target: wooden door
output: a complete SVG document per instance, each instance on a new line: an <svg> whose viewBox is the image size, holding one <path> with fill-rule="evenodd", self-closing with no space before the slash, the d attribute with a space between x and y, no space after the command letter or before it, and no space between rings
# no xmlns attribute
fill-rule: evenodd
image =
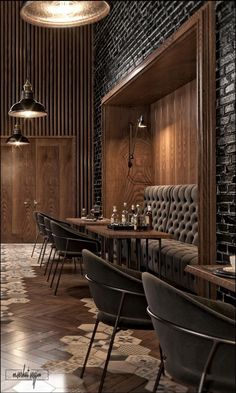
<svg viewBox="0 0 236 393"><path fill-rule="evenodd" d="M33 203L35 195L35 140L32 140L30 144L26 146L20 147L9 146L4 143L1 147L1 242L13 242L15 243L28 242L35 238L36 228L32 218L34 207Z"/></svg>
<svg viewBox="0 0 236 393"><path fill-rule="evenodd" d="M1 150L1 242L14 243L33 242L35 238L36 228L33 216L33 210L41 211L62 219L71 216L75 215L75 165L74 142L73 138L30 138L30 144L22 147L13 147L2 143Z"/></svg>

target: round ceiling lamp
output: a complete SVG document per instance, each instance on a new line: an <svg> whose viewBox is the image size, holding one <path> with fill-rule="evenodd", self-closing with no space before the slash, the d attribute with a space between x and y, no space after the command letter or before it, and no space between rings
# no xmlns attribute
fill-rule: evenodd
<svg viewBox="0 0 236 393"><path fill-rule="evenodd" d="M17 146L26 145L30 143L28 139L21 133L21 128L19 124L17 124L14 126L13 133L6 141L7 144L10 145Z"/></svg>
<svg viewBox="0 0 236 393"><path fill-rule="evenodd" d="M67 1L25 1L20 12L21 17L27 22L31 24L43 27L47 27L58 28L78 26L94 23L105 17L110 12L110 7L107 1L74 1L71 0Z"/></svg>
<svg viewBox="0 0 236 393"><path fill-rule="evenodd" d="M40 103L35 100L33 96L32 86L28 80L27 79L23 87L21 100L17 103L13 104L8 113L9 115L13 117L28 118L37 118L47 116L47 113L44 106Z"/></svg>

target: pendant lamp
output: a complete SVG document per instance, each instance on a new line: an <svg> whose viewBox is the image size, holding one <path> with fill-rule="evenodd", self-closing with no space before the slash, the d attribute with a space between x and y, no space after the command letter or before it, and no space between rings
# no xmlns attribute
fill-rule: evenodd
<svg viewBox="0 0 236 393"><path fill-rule="evenodd" d="M21 132L21 128L19 124L17 124L14 126L13 133L6 141L6 142L8 145L12 145L17 146L26 145L30 143L28 139L24 136L23 136Z"/></svg>
<svg viewBox="0 0 236 393"><path fill-rule="evenodd" d="M43 27L61 28L66 27L80 26L93 23L98 21L105 17L110 12L110 7L107 1L74 1L71 0L67 1L24 1L20 13L21 17L27 22L31 24Z"/></svg>
<svg viewBox="0 0 236 393"><path fill-rule="evenodd" d="M21 100L13 105L10 109L8 113L10 116L24 118L37 118L47 116L47 113L44 106L40 103L35 100L33 96L32 86L28 80L27 79L23 87L22 93Z"/></svg>

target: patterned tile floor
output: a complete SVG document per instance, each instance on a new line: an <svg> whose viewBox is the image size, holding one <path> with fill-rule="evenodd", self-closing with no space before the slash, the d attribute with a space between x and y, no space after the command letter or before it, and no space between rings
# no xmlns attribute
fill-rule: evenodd
<svg viewBox="0 0 236 393"><path fill-rule="evenodd" d="M32 381L21 381L16 384L12 383L9 391L9 386L1 391L8 392L20 392L24 393L29 392L59 392L82 393L86 392L84 385L82 380L73 374L83 363L93 328L94 324L82 324L78 326L78 335L68 336L61 337L61 342L65 344L64 350L71 355L68 360L61 360L49 361L41 367L49 372L49 380L37 381L34 388L32 386ZM32 245L13 244L15 245L2 245L1 254L1 322L12 320L15 316L11 312L11 303L25 303L30 301L27 296L27 292L25 288L24 278L34 277L35 273L33 267L37 265L37 252L33 258L30 258ZM111 373L125 373L134 374L148 380L145 389L152 392L156 376L159 360L150 355L151 350L143 345L141 340L133 336L133 331L129 330L119 332L116 337L108 370ZM103 367L109 340L109 336L111 332L111 328L101 323L99 326L94 345L91 352L87 367ZM187 393L186 388L173 382L167 374L161 380L158 390L159 393ZM96 309L93 301L90 297L82 300L89 313L93 313L95 319Z"/></svg>

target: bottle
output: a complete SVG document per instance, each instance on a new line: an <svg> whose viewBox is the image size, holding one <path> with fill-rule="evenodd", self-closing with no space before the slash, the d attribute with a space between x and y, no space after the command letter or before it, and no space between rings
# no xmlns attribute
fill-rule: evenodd
<svg viewBox="0 0 236 393"><path fill-rule="evenodd" d="M82 208L81 214L81 218L86 218L86 209L84 208Z"/></svg>
<svg viewBox="0 0 236 393"><path fill-rule="evenodd" d="M136 207L136 212L135 212L133 220L134 230L137 230L135 231L141 230L142 224L142 216L141 212L140 205L137 204Z"/></svg>
<svg viewBox="0 0 236 393"><path fill-rule="evenodd" d="M147 229L150 230L154 229L153 228L153 224L152 213L151 205L148 205L147 210L145 216L145 224L147 225Z"/></svg>
<svg viewBox="0 0 236 393"><path fill-rule="evenodd" d="M117 207L114 205L113 207L113 211L111 217L111 224L118 224L119 220L119 216L117 211Z"/></svg>
<svg viewBox="0 0 236 393"><path fill-rule="evenodd" d="M135 205L132 204L131 207L131 212L130 210L128 220L131 225L135 224L134 223L135 206Z"/></svg>
<svg viewBox="0 0 236 393"><path fill-rule="evenodd" d="M93 213L95 218L98 219L100 215L100 202L98 197L95 203L93 208L94 212Z"/></svg>
<svg viewBox="0 0 236 393"><path fill-rule="evenodd" d="M127 204L128 203L124 202L124 208L122 212L121 221L123 225L127 225L128 223L128 217Z"/></svg>

